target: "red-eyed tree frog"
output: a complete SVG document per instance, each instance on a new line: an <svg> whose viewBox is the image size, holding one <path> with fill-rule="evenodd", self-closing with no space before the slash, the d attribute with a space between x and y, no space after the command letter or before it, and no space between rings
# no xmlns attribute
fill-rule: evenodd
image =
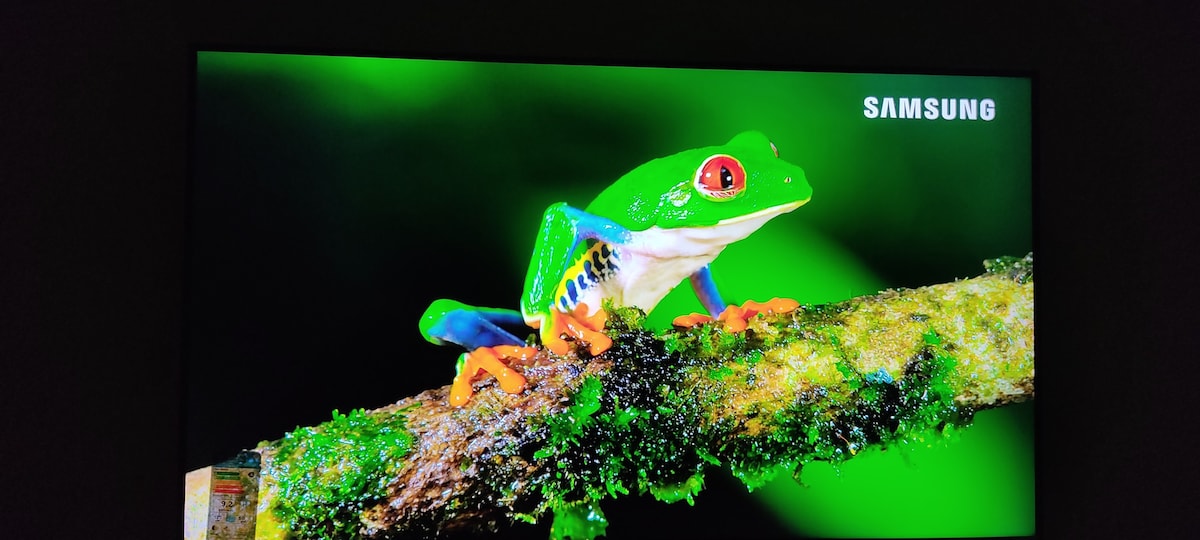
<svg viewBox="0 0 1200 540"><path fill-rule="evenodd" d="M674 325L689 326L717 318L733 331L745 330L747 318L761 312L787 312L799 305L783 298L728 307L718 293L708 266L726 246L748 236L772 218L799 208L811 198L811 189L801 168L779 158L775 145L762 133L751 131L738 134L725 145L697 148L647 162L619 178L582 210L559 202L546 209L537 236L518 311L475 307L442 298L432 303L419 321L423 337L436 344L455 343L470 351L461 355L449 398L452 406L467 404L473 392L472 382L483 371L496 377L503 391L516 394L525 388L525 378L512 366L531 360L537 351L507 329L525 326L538 330L542 345L557 355L567 354L572 343L582 343L593 357L612 347L612 340L602 332L606 315L600 306L607 299L615 306L633 306L649 313L668 292L687 278L709 315L694 314L675 318Z"/></svg>

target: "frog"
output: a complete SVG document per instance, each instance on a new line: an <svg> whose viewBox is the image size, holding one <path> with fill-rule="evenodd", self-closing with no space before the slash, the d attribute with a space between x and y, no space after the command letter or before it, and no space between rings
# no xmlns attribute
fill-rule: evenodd
<svg viewBox="0 0 1200 540"><path fill-rule="evenodd" d="M604 189L583 209L559 201L547 207L539 225L518 309L476 307L443 297L432 302L420 318L419 328L424 339L438 345L454 344L463 348L448 397L451 406L460 407L471 401L476 380L491 374L503 391L514 395L526 389L526 379L517 368L530 365L540 349L517 336L520 328L533 329L543 348L561 357L576 347L595 358L614 345L604 330L608 314L604 307L635 307L648 315L669 292L687 280L706 312L677 316L671 323L682 328L720 321L731 332L744 331L748 320L758 314L785 313L798 307L796 300L782 298L732 305L725 302L717 288L710 265L727 246L751 235L770 220L807 204L813 193L803 169L779 157L779 150L763 132L752 130L738 133L722 145L700 147L653 159L630 170Z"/></svg>

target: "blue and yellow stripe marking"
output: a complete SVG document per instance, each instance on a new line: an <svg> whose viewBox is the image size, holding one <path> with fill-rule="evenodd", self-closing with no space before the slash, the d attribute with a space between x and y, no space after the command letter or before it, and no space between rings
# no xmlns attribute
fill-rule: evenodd
<svg viewBox="0 0 1200 540"><path fill-rule="evenodd" d="M610 245L604 242L596 242L584 252L564 273L555 293L556 305L561 311L570 312L577 306L586 290L597 286L614 276L619 270L619 255Z"/></svg>

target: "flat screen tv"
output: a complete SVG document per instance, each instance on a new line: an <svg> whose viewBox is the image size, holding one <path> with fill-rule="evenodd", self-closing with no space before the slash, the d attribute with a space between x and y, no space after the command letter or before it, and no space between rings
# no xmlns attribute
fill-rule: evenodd
<svg viewBox="0 0 1200 540"><path fill-rule="evenodd" d="M446 297L474 306L520 311L547 209L561 202L579 210L630 172L640 181L616 187L632 204L673 199L641 165L691 149L712 149L746 171L713 188L761 189L759 166L725 146L747 131L763 138L812 190L804 203L726 247L710 264L710 274L725 302L794 298L806 312L884 291L910 291L982 275L985 261L1033 254L1033 77L1029 74L853 72L746 66L607 65L511 59L336 56L200 50L196 54L187 245L184 430L184 469L194 471L319 425L327 429L452 382L460 349L429 343L418 324L432 302ZM674 496L638 488L636 480L593 501L608 521L605 537L920 537L1021 536L1034 534L1034 410L1031 385L1023 397L881 445L834 441L836 460L816 459L752 483L735 473L727 456L705 454L703 482L677 484ZM552 510L510 512L478 525L507 537L563 535ZM686 277L652 309L643 324L651 333L673 331L673 317L706 310ZM357 501L346 511L298 521L307 533L365 530L352 516L373 503ZM864 386L899 387L903 372L854 374ZM677 227L712 227L702 209L678 218ZM552 420L529 420L528 431L546 437ZM583 439L560 444L587 454ZM702 183L690 174L680 182L689 190ZM349 470L326 470L324 474L350 478ZM630 206L627 218L650 212ZM538 343L535 330L517 336ZM458 504L480 504L465 495Z"/></svg>

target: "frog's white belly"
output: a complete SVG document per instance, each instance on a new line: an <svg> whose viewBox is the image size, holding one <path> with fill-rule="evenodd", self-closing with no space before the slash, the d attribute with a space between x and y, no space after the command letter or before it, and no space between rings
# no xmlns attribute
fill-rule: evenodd
<svg viewBox="0 0 1200 540"><path fill-rule="evenodd" d="M606 297L612 299L614 305L637 307L648 313L673 289L694 273L713 261L726 246L713 246L712 251L705 251L692 255L672 257L663 257L651 252L642 252L623 247L616 250L620 263L619 271L613 279L607 281L595 292L592 301L587 302L589 306L598 305L595 301Z"/></svg>
<svg viewBox="0 0 1200 540"><path fill-rule="evenodd" d="M665 229L656 227L633 233L629 242L618 246L608 245L613 255L610 264L616 268L606 268L609 272L593 273L585 279L576 278L578 283L588 286L577 289L574 302L560 298L559 308L573 309L578 303L586 303L591 314L599 309L604 299L611 299L615 306L635 306L648 313L674 288L694 273L713 261L726 246L748 236L776 215L795 209L799 204L778 206L709 227Z"/></svg>

